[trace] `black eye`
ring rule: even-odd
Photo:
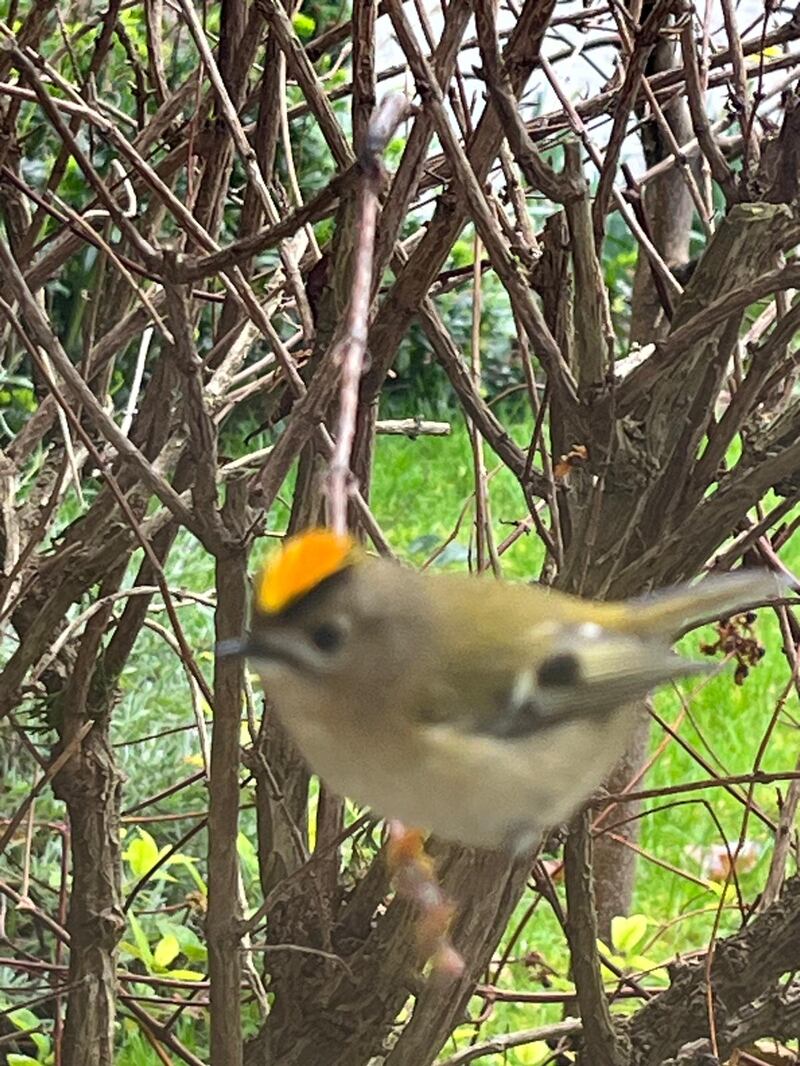
[[[334,652],[340,648],[345,638],[345,632],[342,626],[332,623],[320,623],[310,632],[310,638],[315,647],[321,651],[330,653]]]

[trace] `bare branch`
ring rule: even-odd
[[[335,357],[341,361],[341,389],[336,441],[330,465],[329,499],[331,528],[344,533],[347,528],[348,477],[350,470],[350,459],[355,432],[359,389],[367,343],[372,286],[372,273],[375,235],[378,213],[378,198],[383,175],[381,156],[398,125],[409,112],[409,102],[401,93],[385,98],[373,114],[367,127],[360,159],[363,176],[357,211],[357,241],[354,258],[350,303],[345,324],[345,332]]]

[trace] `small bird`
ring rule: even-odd
[[[706,665],[680,658],[670,648],[675,639],[695,625],[782,595],[778,579],[770,572],[749,570],[623,602],[593,602],[539,586],[507,583],[460,574],[419,572],[367,554],[348,536],[317,528],[290,538],[262,569],[255,583],[249,636],[218,646],[217,653],[246,655],[312,770],[334,790],[388,817],[469,846],[518,850],[545,830],[562,823],[593,793],[623,752],[636,720],[636,703],[661,682],[708,670]]]

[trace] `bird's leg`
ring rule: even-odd
[[[416,905],[421,912],[416,928],[418,947],[422,961],[431,959],[432,969],[437,976],[458,977],[463,971],[463,959],[450,942],[447,933],[454,907],[443,891],[437,880],[433,862],[425,850],[425,834],[420,830],[407,827],[397,820],[388,822],[387,861],[398,894]]]

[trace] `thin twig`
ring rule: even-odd
[[[397,126],[410,112],[410,103],[403,94],[394,94],[385,98],[372,114],[359,159],[362,172],[362,180],[359,190],[357,230],[350,301],[345,322],[345,332],[335,356],[341,363],[341,378],[338,422],[333,453],[330,460],[328,493],[330,526],[337,532],[345,532],[347,528],[347,503],[352,491],[350,480],[350,460],[355,433],[359,386],[366,352],[372,285],[372,269],[380,193],[384,175],[381,157]]]

